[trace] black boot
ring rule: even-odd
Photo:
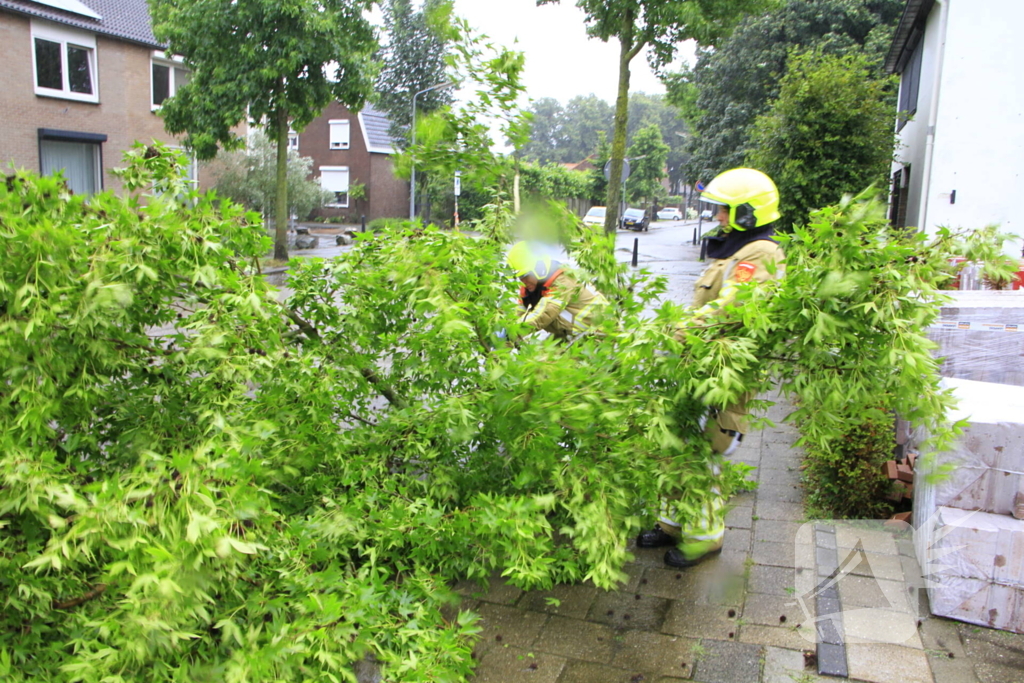
[[[637,547],[646,548],[673,546],[677,544],[678,540],[672,536],[663,531],[660,527],[656,526],[652,530],[641,532],[636,539],[636,543]]]
[[[680,568],[686,568],[697,564],[708,558],[721,553],[722,549],[721,546],[695,558],[689,559],[676,547],[669,549],[664,556],[664,562],[671,567]]]

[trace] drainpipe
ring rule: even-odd
[[[938,109],[941,80],[944,60],[949,6],[952,0],[936,0],[942,7],[939,28],[939,34],[937,58],[929,114],[926,142],[922,191],[922,207],[920,225],[921,230],[927,231],[927,219],[930,196],[931,174]]]

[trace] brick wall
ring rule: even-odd
[[[122,166],[122,155],[136,140],[146,143],[156,140],[176,145],[175,138],[165,132],[162,121],[151,109],[150,63],[152,49],[96,35],[98,104],[38,96],[34,92],[30,22],[26,17],[0,12],[0,57],[4,65],[0,73],[0,168],[7,169],[12,166],[39,172],[38,128],[46,128],[107,135],[107,141],[101,145],[104,189],[122,190],[119,180],[111,174],[110,169]],[[201,187],[208,187],[212,178],[200,169]]]

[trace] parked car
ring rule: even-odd
[[[713,211],[706,209],[701,212],[700,216],[702,220],[713,220],[714,216]]]
[[[621,221],[621,228],[637,231],[647,231],[649,228],[649,220],[644,209],[627,208],[624,212]]]
[[[606,207],[600,206],[595,206],[590,208],[586,215],[584,217],[582,222],[586,225],[603,225],[605,220],[606,212]]]
[[[671,208],[667,207],[657,211],[657,220],[682,220],[682,212],[677,208]]]

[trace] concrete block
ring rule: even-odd
[[[914,507],[914,518],[923,522],[940,506],[1012,515],[1017,494],[1024,491],[1024,397],[1024,387],[1019,387],[947,378],[942,383],[944,388],[951,388],[959,404],[949,417],[951,421],[968,420],[968,424],[953,450],[942,453],[923,452],[925,456],[916,463],[915,480],[917,491]],[[931,475],[943,468],[952,469],[949,475],[937,481]],[[922,442],[926,434],[916,433],[914,442]]]

